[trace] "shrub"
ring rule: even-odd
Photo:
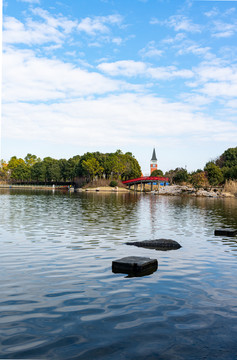
[[[208,186],[208,181],[206,177],[206,175],[204,171],[200,171],[200,172],[193,173],[191,177],[191,182],[195,188],[199,188],[203,187]]]
[[[228,192],[236,196],[237,198],[237,181],[229,180],[230,181],[226,181],[224,187],[224,192]]]
[[[210,185],[213,186],[219,185],[224,179],[224,177],[220,168],[213,163],[212,162],[208,162],[210,163],[207,163],[204,169],[207,174],[207,177]]]
[[[118,186],[118,185],[117,181],[113,180],[112,180],[109,185],[109,186],[114,187]]]

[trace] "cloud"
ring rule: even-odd
[[[37,15],[41,18],[45,20],[49,27],[56,28],[60,28],[67,34],[71,33],[73,29],[75,29],[78,23],[77,20],[71,20],[61,15],[52,16],[49,12],[43,9],[39,8],[33,8],[31,10],[34,15]]]
[[[31,20],[33,19],[27,16],[25,23],[20,22],[20,21],[13,17],[5,16],[3,23],[3,42],[6,44],[21,44],[32,45],[36,44],[39,45],[46,44],[52,42],[57,44],[61,44],[65,41],[66,35],[70,33],[76,26],[77,22],[69,20],[61,16],[55,17],[51,16],[48,12],[39,8],[35,8],[37,9],[32,9],[33,14],[40,17],[41,21]]]
[[[187,42],[183,42],[179,48],[177,55],[183,55],[192,53],[194,55],[201,56],[206,58],[207,56],[209,59],[211,55],[211,51],[210,53],[211,48],[209,47],[202,47],[197,44],[196,44],[192,42],[188,41]]]
[[[154,41],[150,41],[144,48],[139,51],[139,54],[143,57],[158,57],[162,56],[163,52],[163,50],[158,49],[156,46]]]
[[[87,96],[103,94],[107,92],[120,91],[128,89],[129,85],[121,81],[111,80],[96,72],[83,70],[69,63],[65,63],[59,60],[36,57],[33,51],[27,50],[18,50],[10,49],[3,53],[3,85],[4,89],[3,102],[30,101],[47,101],[67,99],[71,97],[75,98],[83,96]]]
[[[174,36],[176,37],[169,37],[162,40],[162,43],[167,44],[171,44],[178,43],[182,41],[186,38],[186,35],[183,33],[178,33]]]
[[[123,39],[119,36],[111,36],[111,27],[114,26],[122,27],[122,18],[119,14],[95,17],[91,18],[87,17],[78,22],[78,20],[72,20],[61,15],[52,15],[47,11],[38,7],[31,9],[31,13],[35,16],[33,20],[31,16],[26,17],[24,23],[13,17],[7,16],[4,17],[3,28],[3,40],[4,44],[25,44],[30,46],[35,45],[40,45],[53,43],[62,45],[73,32],[83,32],[92,37],[99,36],[94,43],[88,44],[91,46],[101,46],[101,42],[111,42],[117,45],[122,45]]]
[[[131,77],[142,76],[147,77],[152,79],[167,80],[177,78],[191,78],[193,75],[192,71],[185,69],[178,70],[175,66],[159,67],[153,67],[143,62],[138,62],[131,60],[122,60],[124,61],[119,61],[111,63],[102,63],[98,65],[98,69],[111,76],[122,76]]]
[[[168,102],[151,95],[142,95],[125,93],[118,95],[108,95],[104,97],[95,99],[81,99],[65,101],[59,103],[45,104],[17,103],[5,104],[3,108],[3,132],[12,138],[28,139],[29,137],[36,140],[40,137],[42,141],[49,141],[53,143],[65,144],[69,143],[74,145],[79,144],[86,147],[91,146],[96,143],[97,147],[106,146],[113,146],[118,143],[122,146],[128,146],[132,144],[139,145],[141,140],[148,143],[152,137],[156,138],[161,136],[174,137],[184,135],[195,136],[203,134],[213,137],[231,131],[236,133],[237,129],[231,122],[217,121],[210,117],[193,113],[191,106],[180,103]]]
[[[166,67],[148,68],[147,71],[149,74],[153,79],[168,80],[176,78],[184,78],[188,79],[193,77],[193,73],[191,70],[185,69],[178,70],[175,66],[168,66]]]
[[[152,24],[156,24],[165,25],[174,29],[176,32],[183,31],[194,33],[200,33],[201,31],[201,26],[197,24],[192,23],[192,21],[185,16],[183,15],[172,15],[174,16],[170,16],[169,19],[168,19],[164,21],[160,21],[156,19],[153,18],[150,22]]]
[[[193,69],[196,80],[192,85],[197,88],[195,91],[201,94],[206,96],[213,101],[214,99],[218,99],[222,103],[222,107],[225,108],[226,99],[231,100],[236,99],[237,89],[237,66],[234,65],[230,66],[220,66],[212,64],[208,65],[203,64],[198,67]]]
[[[205,16],[210,17],[208,18],[214,17],[219,14],[219,10],[215,7],[213,8],[209,11],[204,13]]]
[[[212,36],[218,38],[224,38],[233,36],[237,31],[237,23],[232,24],[230,23],[225,23],[221,21],[216,21],[212,24],[214,24],[214,27],[212,31]]]
[[[139,75],[144,74],[147,68],[144,62],[138,62],[131,60],[122,60],[124,61],[119,61],[111,63],[102,63],[98,65],[98,69],[109,75],[113,76],[117,76],[120,75],[130,77]]]
[[[50,43],[48,42],[62,43],[63,39],[63,35],[56,29],[48,26],[44,24],[30,21],[25,25],[18,20],[12,17],[8,17],[4,19],[3,28],[3,42],[9,44],[26,44],[28,45]]]
[[[122,17],[119,15],[110,15],[106,16],[102,16],[92,17],[94,18],[87,17],[81,20],[77,27],[77,31],[84,32],[89,35],[94,36],[98,34],[99,33],[100,34],[109,33],[110,29],[108,25],[115,25],[119,26],[122,22]]]
[[[80,145],[87,147],[96,144],[99,148],[106,145],[111,147],[118,143],[122,146],[139,146],[141,141],[148,144],[151,138],[187,136],[191,137],[204,134],[210,137],[229,132],[236,133],[236,126],[225,120],[219,121],[205,114],[201,114],[191,102],[177,101],[168,101],[142,90],[142,86],[138,88],[125,81],[111,79],[94,71],[85,71],[77,66],[54,59],[37,58],[32,50],[19,50],[9,49],[3,53],[3,86],[4,90],[3,105],[3,132],[8,138],[26,140],[31,138],[36,140],[40,138],[51,143]],[[127,77],[136,76],[140,74],[156,79],[189,78],[194,75],[191,71],[174,67],[152,67],[144,62],[125,61],[112,63],[103,63],[98,66],[99,70],[103,71],[107,74],[114,75],[123,73]],[[199,69],[199,76],[202,81],[199,85],[199,89],[207,85],[216,74],[222,83],[231,77],[233,73],[226,71],[225,75],[203,67]]]

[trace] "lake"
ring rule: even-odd
[[[0,359],[117,359],[159,359],[170,360],[215,359],[234,360],[237,356],[237,237],[213,236],[216,228],[237,228],[237,199],[225,199],[157,196],[151,194],[83,193],[71,193],[12,190],[0,190],[0,354]],[[158,260],[158,270],[152,274],[140,277],[130,277],[125,274],[113,274],[111,267],[113,260],[132,255],[149,257]],[[127,241],[150,240],[148,239],[166,238],[178,241],[182,246],[179,250],[161,251],[125,245]]]

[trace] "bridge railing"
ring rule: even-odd
[[[155,177],[149,176],[147,177],[141,177],[124,181],[122,183],[126,185],[127,184],[140,183],[144,182],[142,183],[153,182],[157,182],[162,181],[169,182],[169,178],[167,177],[157,176]]]

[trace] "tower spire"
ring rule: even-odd
[[[155,149],[154,147],[152,156],[151,161],[157,161],[156,152],[155,153]]]
[[[151,175],[153,171],[158,169],[158,164],[156,155],[155,148],[153,150],[152,157],[150,163],[150,173]]]

